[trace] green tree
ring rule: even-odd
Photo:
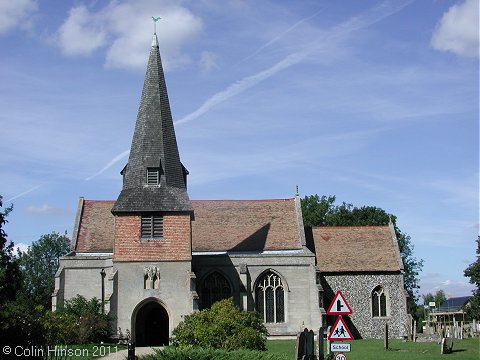
[[[423,304],[428,306],[430,302],[435,302],[435,307],[438,308],[443,302],[447,300],[445,293],[443,290],[438,290],[435,294],[429,293],[423,295]]]
[[[59,258],[68,252],[70,241],[66,235],[61,235],[55,232],[50,233],[52,234],[42,235],[38,241],[32,243],[26,252],[19,252],[19,261],[23,276],[23,290],[26,299],[30,299],[35,305],[41,305],[47,308],[51,307],[51,295],[54,289],[54,275],[59,265]]]
[[[243,348],[254,350],[266,350],[266,337],[268,332],[258,314],[251,312],[244,312],[235,306],[232,299],[224,299],[213,304],[211,308],[207,309],[185,316],[184,320],[174,329],[173,333],[172,345],[179,347],[199,347],[207,349],[225,349],[230,350]]]
[[[303,216],[305,226],[355,226],[378,225],[387,225],[391,221],[393,224],[404,266],[404,278],[405,288],[412,299],[410,312],[414,312],[415,302],[417,299],[417,292],[419,280],[418,276],[423,266],[423,260],[419,260],[413,256],[413,251],[414,247],[409,236],[401,231],[396,224],[396,216],[389,214],[380,208],[371,206],[355,207],[352,205],[344,202],[340,205],[335,205],[336,196],[321,196],[315,195],[306,196],[301,200]]]
[[[477,245],[477,249],[476,251],[477,257],[476,261],[471,264],[466,268],[463,275],[470,278],[469,282],[477,286],[473,293],[473,297],[465,308],[468,316],[472,319],[480,319],[480,236],[476,239]]]
[[[0,212],[0,308],[9,301],[13,301],[19,288],[21,287],[21,275],[18,260],[14,254],[14,243],[11,241],[9,242],[3,227],[8,222],[6,218],[13,209],[13,204]],[[3,199],[0,194],[0,209],[3,204]]]

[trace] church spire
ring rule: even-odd
[[[180,161],[164,75],[159,49],[157,37],[154,33],[147,67],[145,79],[132,142],[128,163],[122,172],[123,178],[123,188],[112,210],[112,213],[143,212],[193,211],[186,189],[186,177],[188,173]]]

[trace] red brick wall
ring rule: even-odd
[[[115,236],[114,261],[168,261],[191,260],[191,226],[189,214],[181,215],[164,215],[163,221],[164,231],[164,237],[160,240],[141,240],[140,235],[140,216],[122,215],[115,217]]]

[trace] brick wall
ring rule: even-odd
[[[142,240],[140,234],[140,216],[124,215],[115,216],[115,236],[114,261],[180,261],[191,260],[191,223],[189,214],[166,214],[163,219],[164,233],[163,239],[159,240]]]

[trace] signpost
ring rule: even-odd
[[[327,339],[330,341],[344,341],[353,340],[353,336],[341,315],[348,315],[352,314],[352,310],[345,298],[342,292],[338,289],[327,311],[327,315],[338,315],[336,320],[328,335]],[[350,343],[330,343],[330,352],[336,352],[335,360],[348,360],[344,352],[350,352],[351,348]]]

